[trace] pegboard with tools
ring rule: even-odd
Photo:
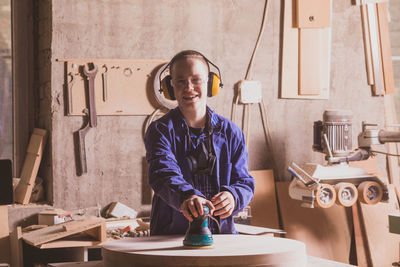
[[[59,62],[65,62],[66,68],[65,90],[67,103],[67,115],[83,116],[85,110],[88,106],[89,99],[87,80],[84,70],[84,66],[94,71],[97,67],[97,72],[94,79],[94,103],[97,115],[147,115],[153,112],[159,105],[154,95],[153,82],[155,76],[159,68],[165,64],[168,60],[150,59],[58,59]]]

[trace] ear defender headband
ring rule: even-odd
[[[207,96],[210,97],[217,95],[219,93],[219,89],[223,87],[223,85],[219,68],[209,60],[202,54],[196,51],[192,50],[186,50],[179,53],[173,57],[171,61],[167,64],[161,72],[159,76],[160,88],[160,93],[162,92],[165,98],[171,100],[176,100],[171,82],[171,75],[168,75],[161,80],[161,76],[163,72],[179,59],[180,59],[186,56],[196,55],[200,56],[209,64],[210,64],[216,68],[219,74],[209,71],[208,77],[207,90]]]

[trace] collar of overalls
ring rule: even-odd
[[[221,123],[216,114],[212,109],[207,106],[206,109],[207,123],[206,121],[208,128],[207,126],[210,135],[220,130],[221,126]],[[176,116],[179,118],[180,122],[179,122],[181,126],[179,130],[184,131],[186,134],[189,130],[189,127],[184,117],[179,108],[178,106],[174,111]]]

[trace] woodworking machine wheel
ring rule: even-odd
[[[328,208],[332,206],[335,202],[336,198],[336,194],[335,189],[332,185],[326,184],[321,184],[321,186],[316,192],[316,199],[318,206],[322,207],[323,208]]]
[[[342,182],[337,184],[336,183],[335,187],[337,195],[336,203],[343,206],[348,207],[352,206],[357,200],[358,196],[358,192],[356,187],[353,183]]]
[[[364,182],[363,182],[358,185],[359,199],[361,202],[369,204],[375,204],[382,200],[383,192],[382,186],[378,183],[373,181],[366,181]]]

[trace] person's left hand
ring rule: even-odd
[[[222,191],[217,194],[211,198],[211,199],[213,206],[214,204],[215,210],[213,214],[214,216],[218,216],[222,219],[229,217],[232,213],[235,207],[235,200],[233,194],[228,191]]]

